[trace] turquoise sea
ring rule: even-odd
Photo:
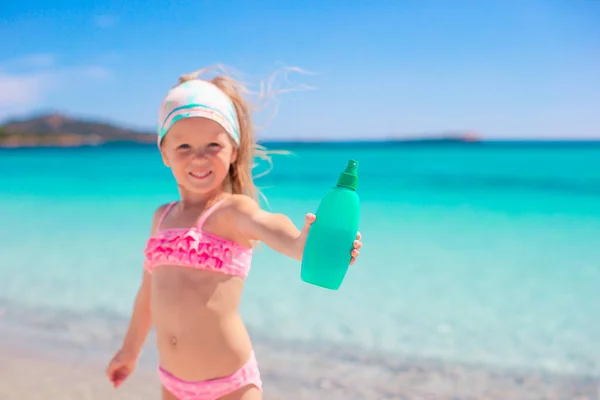
[[[294,152],[291,156],[275,156],[272,173],[258,180],[272,210],[288,214],[299,225],[306,212],[314,212],[322,195],[334,182],[350,157],[359,161],[364,251],[338,292],[327,291],[301,282],[298,264],[262,246],[256,253],[241,310],[253,336],[267,340],[323,344],[403,356],[538,370],[600,374],[600,145],[491,143],[487,144],[376,144],[278,145]],[[0,150],[0,332],[17,341],[21,331],[39,337],[40,343],[57,337],[84,345],[118,337],[109,321],[121,324],[128,318],[142,271],[142,252],[154,208],[178,196],[169,171],[162,164],[153,146],[112,145],[73,149],[30,149]]]

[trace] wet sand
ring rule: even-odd
[[[391,357],[352,353],[341,349],[312,349],[299,345],[291,348],[287,343],[257,343],[256,350],[265,386],[264,399],[315,400],[325,399],[332,400],[436,399],[445,400],[513,400],[553,399],[560,400],[600,400],[600,380],[594,377],[572,376],[526,372],[513,372],[466,365],[453,365],[430,361],[401,360]],[[45,399],[71,400],[106,399],[160,399],[160,386],[155,370],[155,357],[147,352],[142,356],[137,370],[121,388],[114,390],[104,375],[105,359],[82,353],[81,348],[56,348],[45,351],[32,351],[2,340],[0,344],[0,400]]]

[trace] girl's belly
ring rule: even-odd
[[[244,282],[239,278],[207,271],[201,271],[169,266],[157,268],[153,271],[152,284],[151,306],[153,322],[156,333],[161,367],[184,381],[201,381],[230,375],[245,364],[251,354],[251,342],[242,320],[238,313],[238,308]]]

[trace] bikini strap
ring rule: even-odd
[[[197,224],[198,229],[202,229],[203,226],[207,218],[227,199],[227,197],[220,200],[213,205],[204,212],[201,216]]]
[[[166,207],[159,219],[156,230],[159,231],[161,227],[164,220],[173,207],[173,206],[177,204],[177,200],[173,202],[169,203]]]

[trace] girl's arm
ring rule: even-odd
[[[144,270],[141,285],[134,300],[133,310],[129,325],[121,349],[127,352],[138,355],[143,347],[152,325],[150,309],[151,277],[149,273]],[[165,210],[166,204],[157,209],[154,215],[150,234],[154,234],[157,228],[157,223]]]
[[[306,239],[310,226],[315,220],[315,216],[311,214],[307,214],[304,225],[300,231],[289,218],[282,214],[272,213],[262,210],[257,203],[247,196],[237,195],[233,198],[237,215],[237,228],[240,233],[249,240],[261,241],[274,250],[299,261],[302,259]]]
[[[144,271],[142,282],[135,299],[132,314],[126,334],[121,348],[128,353],[139,355],[151,328],[152,323],[149,303],[150,297],[150,276],[148,272]]]

